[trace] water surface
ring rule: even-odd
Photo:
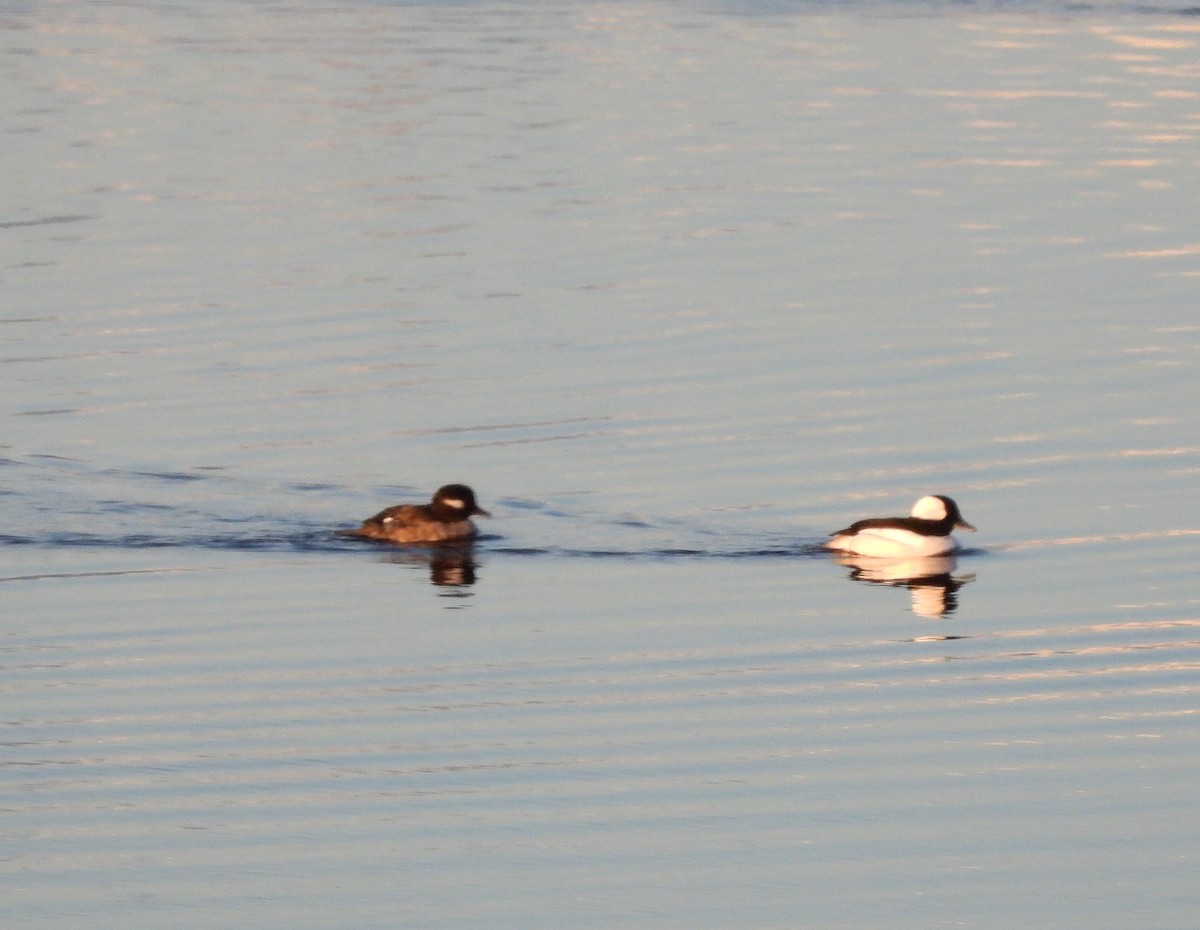
[[[1200,23],[1187,9],[1116,4],[217,4],[0,4],[0,124],[9,194],[0,213],[2,460],[0,882],[12,926],[499,927],[1192,927],[1195,911],[1198,613],[1196,203]],[[914,580],[840,564],[817,549],[826,533],[864,515],[900,513],[929,491],[952,494],[979,531],[957,558]],[[333,530],[450,481],[469,481],[495,516],[469,551],[399,550],[338,540]]]

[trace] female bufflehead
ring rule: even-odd
[[[488,512],[478,506],[471,488],[462,484],[451,484],[439,488],[428,505],[399,505],[388,508],[363,522],[357,530],[344,531],[342,535],[404,543],[437,542],[470,538],[476,534],[476,528],[470,519],[472,515],[491,516]]]
[[[964,520],[955,501],[943,495],[930,495],[917,500],[909,517],[863,519],[833,534],[826,546],[831,549],[867,556],[886,557],[927,557],[945,554],[958,548],[958,542],[950,535],[955,526],[972,532],[976,528]]]

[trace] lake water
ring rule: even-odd
[[[80,4],[0,1],[0,133],[6,192],[0,210],[0,500],[0,893],[6,927],[503,928],[1195,928],[1200,758],[1200,434],[1199,21],[1194,8],[1124,4],[144,2]],[[956,558],[907,570],[841,564],[818,548],[827,533],[865,515],[902,513],[927,492],[952,494],[979,531]],[[493,516],[474,548],[447,553],[353,544],[332,531],[450,481],[469,481]]]

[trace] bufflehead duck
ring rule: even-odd
[[[909,517],[875,518],[861,520],[844,529],[832,534],[827,548],[866,556],[885,557],[925,557],[942,555],[958,548],[958,542],[950,535],[955,526],[972,532],[976,528],[964,520],[955,501],[941,494],[922,497],[913,507]]]
[[[342,535],[404,543],[435,542],[466,539],[475,535],[477,531],[470,517],[474,515],[491,516],[477,505],[473,490],[464,484],[451,484],[439,488],[428,505],[399,505],[388,508],[364,521],[359,529],[344,531]]]

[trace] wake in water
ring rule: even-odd
[[[848,579],[870,585],[908,589],[915,613],[937,618],[955,612],[960,589],[975,577],[956,573],[955,558],[861,562],[825,549],[826,536],[800,537],[751,531],[744,524],[719,527],[682,519],[649,520],[536,500],[502,497],[494,505],[503,533],[489,532],[470,540],[404,544],[343,536],[356,523],[343,515],[363,511],[362,500],[403,499],[418,493],[408,488],[355,489],[331,484],[259,482],[212,468],[185,472],[98,469],[78,460],[35,456],[26,461],[2,459],[12,532],[0,534],[0,546],[67,552],[80,549],[306,553],[371,553],[373,558],[428,571],[429,581],[449,597],[469,597],[480,559],[539,557],[614,560],[744,559],[833,560],[849,570]],[[211,566],[187,564],[173,567],[107,567],[97,570],[63,571],[53,565],[4,577],[3,582],[67,577],[211,570]],[[978,555],[982,550],[963,550],[956,555]]]
[[[826,557],[829,553],[820,542],[803,542],[792,544],[728,546],[647,546],[641,547],[531,546],[521,545],[500,534],[485,534],[470,543],[422,543],[404,545],[347,538],[334,529],[299,524],[290,530],[171,534],[135,533],[109,535],[63,531],[24,535],[0,534],[0,546],[26,546],[56,548],[166,549],[193,548],[222,551],[337,552],[372,550],[378,552],[428,551],[433,552],[465,546],[482,553],[517,556],[549,556],[599,558],[630,558],[705,557],[709,558]]]
[[[84,461],[54,456],[30,456],[24,459],[0,459],[7,507],[7,532],[0,534],[0,546],[58,549],[99,548],[134,550],[157,549],[197,549],[223,551],[295,552],[404,551],[400,546],[339,536],[357,523],[345,515],[366,512],[381,500],[413,498],[422,492],[411,488],[351,488],[334,484],[262,482],[214,468],[176,471],[101,468]],[[679,521],[650,522],[629,516],[603,514],[541,501],[510,498],[497,501],[497,521],[505,531],[482,534],[475,542],[478,551],[501,555],[610,558],[669,557],[805,557],[825,554],[819,538],[800,540],[723,531]]]
[[[175,471],[102,468],[81,460],[35,455],[24,459],[0,458],[9,531],[0,535],[0,546],[52,548],[173,549],[307,553],[369,551],[398,554],[408,548],[338,535],[357,523],[345,515],[365,512],[382,500],[420,496],[421,490],[401,487],[354,488],[328,483],[261,482],[216,468]],[[553,502],[509,497],[496,500],[496,526],[505,532],[485,532],[474,541],[476,552],[509,556],[551,556],[581,558],[828,558],[824,535],[750,532],[744,525],[713,527],[682,519],[647,520],[636,516],[607,514]],[[416,546],[434,552],[445,546]],[[982,550],[969,549],[959,555],[979,554]]]

